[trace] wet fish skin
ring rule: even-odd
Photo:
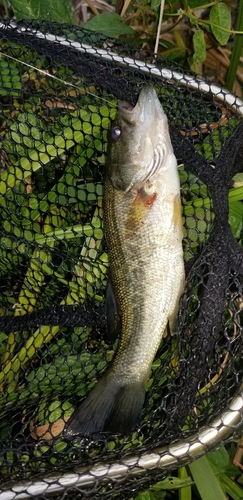
[[[105,431],[127,433],[132,430],[139,420],[144,402],[146,384],[154,357],[159,346],[168,321],[170,326],[171,333],[175,332],[179,300],[184,287],[184,266],[182,246],[182,226],[180,196],[180,187],[177,164],[170,140],[167,119],[154,89],[146,86],[141,90],[137,104],[134,108],[125,103],[120,103],[116,120],[112,127],[110,134],[107,165],[104,187],[104,216],[109,255],[111,283],[121,319],[121,334],[118,350],[110,368],[95,386],[67,424],[66,433],[70,435],[78,434],[89,435]]]

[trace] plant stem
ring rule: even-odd
[[[179,489],[179,500],[192,500],[192,493],[191,484],[190,486],[186,486],[182,488]],[[188,478],[187,470],[186,467],[183,466],[178,469],[178,476],[181,480],[182,479]]]
[[[226,83],[226,87],[230,90],[234,89],[233,88],[234,83],[239,62],[241,54],[243,43],[243,35],[241,34],[236,34],[235,37],[233,48],[231,56],[230,63],[227,74]],[[239,3],[239,10],[237,18],[236,29],[236,31],[242,31],[243,29],[243,3],[241,0]]]
[[[7,17],[9,18],[9,12],[7,2],[7,0],[3,0],[3,4],[6,16]]]
[[[158,50],[159,42],[161,27],[163,16],[165,0],[161,0],[160,13],[159,17],[159,21],[157,31],[156,41],[154,50],[154,54],[157,55]]]

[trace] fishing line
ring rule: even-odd
[[[36,66],[30,64],[20,60],[1,51],[0,50],[0,55],[15,61],[34,70],[59,82],[68,86],[76,89],[80,92],[82,89],[76,85],[73,84],[55,76],[46,71],[36,67]],[[115,107],[108,100],[85,89],[85,93],[95,98],[102,100],[110,105],[110,107]]]

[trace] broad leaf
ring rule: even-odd
[[[161,0],[152,0],[151,3],[151,9],[153,10],[157,10],[158,8],[161,4]]]
[[[194,9],[200,7],[202,7],[208,3],[207,0],[188,0],[186,3],[184,0],[184,5],[187,6],[193,10]]]
[[[134,30],[128,26],[123,23],[121,18],[118,14],[107,12],[94,17],[88,21],[82,24],[83,28],[98,32],[110,37],[117,35],[128,34],[134,34]]]
[[[72,10],[71,3],[69,0],[14,0],[10,0],[11,5],[15,15],[16,15],[17,19],[35,19],[39,21],[43,20],[47,20],[53,22],[64,22],[74,24],[74,15]]]
[[[146,490],[144,491],[139,493],[134,499],[129,499],[132,500],[157,500],[156,495],[150,490]],[[165,497],[163,492],[161,492],[160,496],[160,500],[163,500]]]
[[[198,29],[194,34],[193,39],[194,53],[193,58],[193,62],[196,63],[202,63],[205,61],[206,57],[206,44],[204,36],[204,32],[200,29]]]
[[[151,490],[159,491],[162,490],[173,490],[183,488],[187,486],[189,486],[193,484],[191,477],[187,477],[183,479],[177,478],[179,477],[170,476],[164,479],[164,480],[157,483],[151,487]]]
[[[231,26],[231,18],[230,11],[224,3],[220,2],[213,6],[210,12],[210,18],[211,28],[214,35],[216,39],[221,45],[225,45],[228,41],[230,34],[229,30]]]
[[[221,448],[215,451],[208,453],[207,456],[208,461],[210,462],[216,474],[223,472],[226,470],[229,464],[229,456],[225,448],[225,447],[222,446]]]

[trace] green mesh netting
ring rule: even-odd
[[[54,498],[127,498],[149,485],[168,470],[202,453],[239,430],[243,405],[240,391],[242,380],[242,295],[243,255],[241,247],[243,211],[241,187],[231,178],[243,170],[242,127],[240,120],[243,110],[241,101],[218,87],[188,74],[165,60],[139,59],[136,48],[72,26],[2,21],[0,49],[0,239],[0,337],[1,341],[0,404],[0,474],[2,485],[0,500],[36,497],[46,499],[51,493]],[[141,422],[130,435],[104,433],[97,439],[79,437],[71,438],[63,434],[65,423],[111,361],[117,346],[107,335],[104,302],[108,265],[108,258],[102,222],[102,179],[106,163],[107,133],[120,98],[134,106],[139,91],[146,82],[154,86],[169,120],[172,142],[179,166],[184,232],[184,252],[187,274],[187,283],[181,302],[177,335],[164,338],[152,366]],[[178,448],[172,443],[179,438]]]

